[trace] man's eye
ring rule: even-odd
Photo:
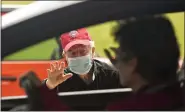
[[[75,55],[76,55],[76,52],[73,52],[70,54]]]

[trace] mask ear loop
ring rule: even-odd
[[[90,55],[92,58],[92,64],[96,63],[94,61],[93,63],[93,59],[95,56],[95,51],[93,54],[92,48],[95,47],[94,41],[90,41],[90,45],[91,49]],[[98,82],[99,78],[95,76],[97,75],[94,74],[94,72],[93,70],[94,79],[96,82],[97,89],[99,89],[99,80]]]
[[[95,45],[94,41],[90,41],[91,53],[92,58],[95,57],[95,51],[93,54],[92,49],[92,48],[96,46]]]

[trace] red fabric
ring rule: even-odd
[[[61,39],[62,47],[63,48],[65,48],[67,44],[68,44],[72,41],[79,40],[87,40],[91,41],[92,40],[89,34],[85,28],[82,28],[80,29],[66,33],[62,34],[60,38]],[[76,32],[78,33],[75,33]]]
[[[108,105],[106,109],[108,110],[112,110],[116,111],[121,110],[168,110],[175,109],[172,107],[180,105],[181,101],[182,101],[182,97],[175,93],[176,94],[168,94],[161,92],[162,93],[148,94],[133,95],[125,99],[123,99],[119,101],[117,101]]]
[[[39,89],[41,94],[42,105],[43,103],[44,110],[49,111],[59,111],[63,110],[61,111],[66,111],[70,110],[70,107],[69,107],[60,101],[58,95],[57,97],[57,92],[54,90],[50,90],[46,87],[48,86],[43,85],[45,86],[41,86]]]
[[[107,106],[105,110],[117,111],[124,110],[170,110],[175,108],[173,107],[176,107],[182,104],[183,102],[182,93],[181,89],[171,89],[169,93],[169,91],[167,92],[162,91],[157,93],[152,93],[148,94],[142,93],[137,94],[128,96],[128,97],[112,103]],[[42,102],[44,104],[45,110],[50,111],[65,111],[72,110],[67,105],[60,101],[60,98],[57,96],[56,91],[50,91],[46,86],[42,86],[40,89]]]

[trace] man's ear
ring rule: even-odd
[[[67,57],[65,52],[63,50],[62,55],[62,57],[61,62],[62,60],[65,64],[65,67],[68,67]]]
[[[62,60],[63,59],[66,65],[68,65],[67,57],[65,52],[63,50],[62,56],[63,56]]]
[[[64,50],[62,53],[62,57],[66,60],[67,58]]]

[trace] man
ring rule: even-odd
[[[164,17],[158,16],[153,16],[151,17],[145,17],[138,19],[127,21],[120,23],[120,27],[116,34],[116,41],[120,44],[119,48],[115,50],[117,55],[113,62],[118,69],[121,75],[119,75],[122,86],[126,86],[132,88],[133,93],[126,97],[116,101],[107,105],[106,110],[175,110],[180,108],[183,104],[183,94],[181,89],[177,80],[177,74],[179,55],[179,49],[174,31],[172,25],[168,19]],[[46,110],[70,110],[70,106],[59,100],[57,95],[53,92],[50,92],[49,89],[41,87],[40,90],[41,94],[45,94],[42,97],[44,106]],[[49,94],[50,98],[46,99]],[[48,102],[54,102],[54,104]]]
[[[51,69],[48,69],[48,77],[46,81],[46,85],[48,88],[57,90],[59,92],[80,91],[80,90],[105,89],[117,88],[121,87],[119,83],[119,81],[118,72],[116,71],[110,66],[105,63],[99,61],[94,59],[95,48],[94,45],[94,41],[93,41],[85,28],[84,28],[73,31],[61,35],[61,42],[63,50],[63,55],[65,59],[63,61],[54,63],[51,64]]]
[[[95,50],[94,43],[91,38],[89,34],[85,28],[82,28],[75,31],[72,31],[61,35],[60,39],[63,50],[63,56],[64,58],[54,63],[51,63],[51,68],[47,70],[48,72],[48,78],[44,81],[43,86],[45,86],[56,93],[61,92],[72,92],[76,91],[93,90],[108,89],[117,88],[121,88],[119,81],[118,71],[117,71],[111,66],[103,62],[94,59]],[[101,106],[95,106],[99,109],[100,108],[105,108],[102,106],[105,106],[106,102],[111,100],[112,98],[113,97],[105,96],[99,96],[101,95],[95,96],[91,95],[87,96],[82,99],[80,98],[75,100],[79,100],[82,102],[86,102],[90,100],[94,100],[94,102],[101,102]],[[64,101],[72,105],[73,100],[72,102],[68,98]],[[84,108],[76,107],[76,106],[72,108],[74,108],[77,110],[82,110],[86,108]],[[96,110],[96,108],[94,107],[88,107],[88,109],[92,108]]]

